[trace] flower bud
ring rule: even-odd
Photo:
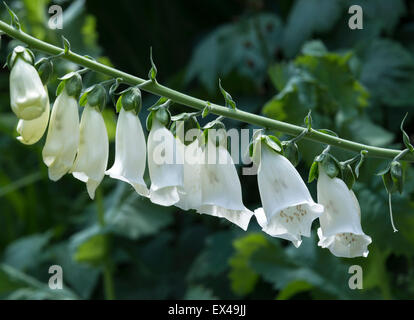
[[[32,120],[41,116],[47,108],[48,100],[48,96],[37,71],[33,66],[33,58],[24,47],[17,46],[9,59],[9,65],[12,69],[10,75],[10,99],[12,111],[15,113],[18,118],[25,120]]]

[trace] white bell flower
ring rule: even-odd
[[[255,215],[262,230],[272,236],[290,240],[297,247],[302,243],[301,236],[310,237],[312,222],[322,214],[323,210],[323,206],[314,202],[309,191],[300,175],[288,159],[271,149],[265,143],[261,143],[259,151],[260,155],[258,166],[258,185],[263,208],[255,209]]]
[[[204,162],[201,168],[201,179],[202,203],[197,212],[223,218],[237,225],[244,230],[247,230],[248,225],[253,214],[253,212],[247,209],[244,205],[242,199],[242,194],[240,181],[233,161],[229,153],[225,147],[221,145],[217,146],[209,138],[204,153]]]
[[[179,191],[182,191],[184,182],[183,174],[184,176],[183,160],[177,150],[176,139],[170,131],[154,117],[152,121],[152,126],[148,138],[148,161],[149,173],[151,181],[150,194],[150,199],[153,203],[165,206],[170,206],[175,204],[180,200]]]
[[[95,191],[104,177],[108,161],[108,154],[109,144],[107,131],[102,114],[97,109],[86,104],[81,118],[80,129],[80,137],[77,155],[71,171],[74,177],[86,183],[88,193],[91,199],[94,199]]]
[[[331,178],[326,174],[321,165],[319,165],[319,175],[317,184],[318,202],[325,206],[324,212],[320,217],[320,227],[318,230],[319,241],[318,245],[324,248],[328,248],[334,256],[351,258],[360,256],[367,257],[369,252],[367,246],[372,242],[371,238],[364,233],[361,226],[361,215],[359,203],[353,191],[348,189],[344,181],[338,178]]]
[[[37,71],[32,64],[32,58],[25,52],[25,48],[19,46],[14,49],[12,61],[12,67],[10,75],[10,99],[12,111],[14,112],[19,119],[28,120],[32,120],[40,117],[45,111],[49,102],[48,96]]]
[[[73,165],[79,142],[79,125],[78,102],[74,97],[67,94],[66,89],[63,89],[54,102],[50,118],[46,141],[42,153],[44,163],[48,168],[49,178],[54,181],[58,180],[70,170]]]
[[[37,142],[41,139],[45,132],[49,121],[50,107],[49,98],[47,101],[46,108],[40,117],[36,118],[32,120],[26,120],[20,119],[17,125],[16,131],[20,134],[17,138],[20,142],[27,145],[31,145]],[[48,88],[45,87],[46,93]]]
[[[148,196],[149,192],[143,178],[146,165],[146,143],[144,133],[139,119],[137,115],[134,111],[127,111],[123,108],[121,108],[118,119],[116,131],[116,140],[115,145],[116,149],[115,156],[115,161],[111,169],[107,170],[106,174],[115,179],[118,179],[126,182],[132,185],[138,194],[144,196]]]
[[[197,139],[188,145],[186,146],[178,139],[176,139],[179,152],[183,155],[184,161],[184,184],[183,191],[179,193],[180,200],[174,205],[184,210],[197,209],[200,207],[202,194],[201,193],[201,167],[203,160],[203,151],[199,146],[199,142]]]

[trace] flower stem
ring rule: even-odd
[[[155,81],[149,81],[105,65],[70,51],[60,58],[62,58],[92,70],[109,76],[115,78],[122,78],[124,82],[134,86],[139,85],[141,89],[156,95],[168,98],[175,102],[195,109],[202,110],[208,105],[211,113],[221,116],[237,120],[288,134],[294,136],[300,135],[303,131],[303,127],[284,122],[236,109],[232,109],[216,104],[211,103],[182,93],[162,85]],[[375,147],[340,138],[311,129],[303,138],[355,152],[359,152],[363,150],[368,150],[368,157],[391,159],[400,154],[400,150]],[[25,43],[31,48],[52,55],[57,55],[65,51],[63,49],[40,40],[23,32],[0,20],[0,30],[12,37]],[[405,161],[414,162],[414,153],[410,153],[405,155],[400,159]]]
[[[107,234],[105,236],[106,250],[105,255],[103,261],[103,276],[105,296],[106,300],[115,300],[115,295],[114,284],[112,270],[112,264],[110,260],[109,254],[109,242],[110,240]],[[105,225],[104,210],[103,196],[102,192],[99,187],[96,191],[96,202],[98,217],[98,222],[102,229]]]

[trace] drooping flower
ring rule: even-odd
[[[242,199],[242,194],[240,181],[233,161],[228,151],[222,144],[216,145],[215,139],[210,139],[210,133],[204,152],[204,161],[201,167],[201,205],[197,210],[197,212],[223,218],[237,225],[246,231],[253,212],[247,209],[244,205]]]
[[[201,193],[201,167],[203,160],[203,151],[199,146],[199,142],[197,139],[188,145],[184,145],[178,138],[177,141],[177,145],[178,149],[184,157],[184,180],[183,191],[179,192],[180,200],[174,205],[184,210],[197,209],[200,207],[202,194]]]
[[[143,179],[146,163],[146,143],[144,133],[139,119],[134,110],[126,111],[123,107],[119,114],[116,131],[116,139],[115,148],[116,146],[115,161],[111,169],[107,170],[106,174],[115,179],[118,179],[126,182],[132,185],[136,191],[138,193],[143,196],[149,196],[149,191]]]
[[[325,206],[324,212],[320,217],[320,227],[318,230],[319,241],[318,245],[324,248],[328,248],[334,256],[351,258],[360,256],[367,257],[369,252],[367,246],[372,242],[371,238],[364,233],[361,226],[361,215],[359,203],[353,191],[349,190],[345,182],[338,178],[330,178],[325,172],[322,166],[319,164],[319,175],[317,184],[318,202]]]
[[[36,118],[32,120],[26,120],[20,119],[17,125],[16,131],[20,134],[17,138],[20,142],[24,144],[31,145],[37,142],[41,139],[45,132],[49,121],[50,107],[49,99],[48,98],[46,108],[40,117]],[[46,93],[48,88],[45,87]]]
[[[54,181],[58,180],[70,170],[73,165],[79,142],[79,126],[78,103],[76,97],[68,94],[66,88],[63,89],[56,99],[52,109],[46,140],[42,153],[44,163],[48,166],[49,178]]]
[[[102,114],[98,109],[87,104],[84,109],[81,119],[80,128],[80,136],[79,145],[76,158],[73,167],[71,171],[74,177],[86,183],[88,193],[91,199],[94,199],[96,189],[99,185],[104,177],[107,166],[108,158],[108,151],[109,147],[108,136],[104,120]]]
[[[151,122],[151,126],[148,141],[148,161],[149,173],[151,181],[150,194],[150,200],[154,203],[165,206],[170,206],[175,204],[180,200],[179,191],[182,191],[184,180],[183,176],[184,174],[183,160],[177,149],[176,139],[173,135],[165,126],[170,121],[167,116],[168,111],[163,109],[154,112]]]
[[[20,46],[17,46],[12,53],[8,62],[11,68],[10,79],[10,95],[11,109],[19,119],[28,120],[32,120],[41,117],[44,113],[49,103],[47,92],[44,87],[37,71],[33,66],[33,56],[30,51]]]
[[[301,236],[310,236],[312,222],[322,214],[323,210],[323,206],[314,202],[303,180],[291,162],[282,155],[273,150],[265,143],[258,142],[262,139],[257,139],[255,143],[261,143],[256,152],[260,152],[260,157],[254,158],[258,167],[258,185],[263,208],[255,209],[255,215],[257,220],[263,231],[272,236],[290,240],[297,247],[302,243]]]

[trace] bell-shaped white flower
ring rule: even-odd
[[[32,59],[24,47],[16,47],[12,55],[12,67],[10,75],[10,99],[12,111],[15,113],[18,118],[25,120],[32,120],[40,117],[45,111],[49,102],[48,96],[37,71],[32,64]]]
[[[265,143],[261,143],[260,148],[257,152],[260,152],[258,167],[258,185],[263,208],[255,209],[255,215],[262,230],[272,236],[290,240],[297,247],[302,243],[301,236],[310,236],[312,222],[322,214],[323,210],[323,206],[314,202],[302,178],[290,161],[283,156],[268,147]]]
[[[215,141],[208,140],[206,147],[204,151],[204,162],[201,168],[201,185],[202,197],[201,205],[196,212],[203,214],[207,214],[223,218],[237,225],[244,230],[247,230],[248,225],[253,214],[253,212],[247,209],[244,205],[242,199],[242,194],[240,181],[233,161],[227,149],[222,145],[216,146]]]
[[[95,191],[104,177],[107,166],[109,144],[107,131],[103,117],[100,111],[98,111],[96,107],[92,107],[87,104],[84,109],[81,119],[80,128],[80,137],[77,155],[71,171],[74,177],[86,183],[88,193],[91,199],[94,199]]]
[[[67,94],[66,89],[63,89],[56,99],[53,106],[52,110],[45,144],[42,153],[44,163],[48,166],[49,178],[54,181],[58,180],[70,170],[73,165],[79,142],[79,123],[78,104],[76,98]]]
[[[49,99],[48,98],[45,111],[41,115],[41,116],[32,120],[26,120],[20,119],[17,125],[16,131],[20,134],[17,138],[20,142],[24,144],[31,145],[37,142],[41,139],[45,132],[49,121],[50,107]],[[47,88],[45,88],[45,89],[47,93]]]
[[[188,145],[184,145],[179,139],[176,139],[177,143],[177,147],[179,151],[183,156],[184,160],[184,182],[183,191],[179,193],[180,200],[174,205],[184,210],[196,209],[200,208],[202,195],[201,192],[201,168],[203,161],[203,151],[199,146],[199,142],[197,139]]]
[[[107,170],[106,174],[115,179],[118,179],[126,182],[132,185],[138,194],[145,196],[149,195],[148,189],[143,179],[146,165],[146,143],[144,133],[139,119],[137,115],[133,110],[127,111],[123,108],[121,108],[118,119],[116,131],[115,151],[115,161],[111,169]]]
[[[183,160],[180,154],[177,150],[176,140],[172,133],[160,122],[154,117],[148,139],[148,161],[149,173],[151,181],[150,194],[150,200],[154,203],[165,206],[170,206],[175,204],[180,200],[179,191],[182,191],[184,181],[183,174],[184,176]]]
[[[371,238],[364,233],[361,226],[361,215],[359,203],[353,191],[348,189],[344,181],[338,178],[331,178],[326,174],[321,165],[319,165],[319,175],[317,184],[318,202],[324,205],[325,211],[320,217],[320,227],[318,230],[319,241],[318,245],[324,248],[328,248],[334,256],[351,258],[360,256],[367,257],[369,252],[367,246],[372,242]]]

